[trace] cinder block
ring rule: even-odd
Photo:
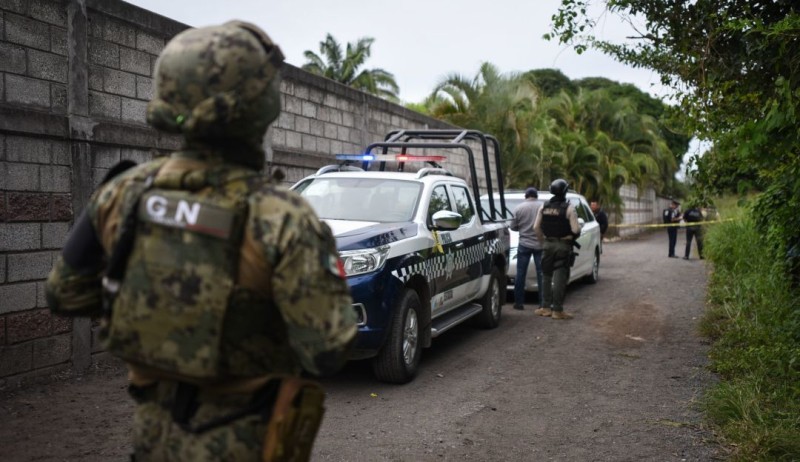
[[[154,93],[154,82],[152,78],[140,76],[136,76],[136,94],[137,98],[149,101],[153,99]]]
[[[286,130],[280,128],[272,127],[270,131],[271,131],[271,138],[270,143],[273,145],[285,146],[286,142]]]
[[[310,133],[315,136],[317,137],[321,137],[323,135],[324,131],[324,122],[317,120],[312,119],[310,122]]]
[[[103,34],[102,36],[105,40],[129,47],[134,48],[136,44],[136,31],[134,28],[124,24],[107,18],[103,27]]]
[[[329,113],[329,120],[330,122],[338,125],[342,125],[343,123],[342,112],[338,110],[331,110]]]
[[[56,165],[71,165],[71,161],[70,146],[68,142],[55,141],[51,141],[52,159],[52,163]]]
[[[337,139],[341,141],[345,141],[346,142],[350,140],[350,130],[348,127],[342,126],[337,126]]]
[[[144,52],[131,49],[132,48],[120,47],[120,69],[124,71],[132,72],[137,74],[144,75],[149,77],[151,75],[150,68],[150,55]]]
[[[6,278],[7,272],[6,268],[7,266],[7,259],[6,255],[4,255],[0,254],[0,283],[2,283],[6,282]],[[1,345],[4,342],[0,342]]]
[[[40,166],[41,184],[42,191],[48,192],[67,193],[71,192],[70,180],[71,171],[70,167],[65,166],[44,165]]]
[[[321,138],[317,138],[317,151],[321,153],[332,153],[331,148],[331,142],[329,139]]]
[[[56,54],[64,56],[68,56],[67,41],[67,29],[59,28],[61,27],[51,26],[51,44],[50,51]]]
[[[296,116],[288,112],[281,112],[277,120],[273,125],[273,127],[283,128],[290,131],[295,130],[295,118]]]
[[[121,100],[119,96],[92,91],[89,91],[89,109],[90,115],[95,116],[118,119],[120,118],[121,110]]]
[[[69,361],[71,353],[71,334],[62,334],[55,336],[46,338],[38,339],[33,342],[33,368],[39,368],[53,365]]]
[[[50,85],[46,81],[8,74],[6,77],[6,101],[14,103],[36,106],[46,109],[50,109]]]
[[[338,133],[338,129],[337,125],[330,123],[324,123],[324,136],[327,138],[331,139],[335,139],[336,138]]]
[[[108,169],[117,164],[120,160],[120,148],[97,146],[92,147],[92,166],[96,168],[103,168]]]
[[[136,49],[147,52],[153,55],[159,55],[164,47],[165,43],[164,39],[141,31],[137,31]]]
[[[311,135],[303,134],[302,137],[302,146],[304,150],[313,152],[317,152],[317,138]]]
[[[64,245],[70,229],[68,222],[55,222],[51,223],[42,223],[42,249],[61,249]]]
[[[46,293],[46,285],[44,280],[36,282],[36,289],[37,297],[36,308],[47,308]]]
[[[72,202],[72,194],[56,194],[52,196],[51,221],[72,221],[73,217]]]
[[[51,112],[58,114],[65,114],[67,110],[67,92],[66,85],[63,85],[55,83],[51,83]]]
[[[0,6],[4,10],[6,10],[24,15],[28,14],[29,0],[0,0]]]
[[[19,343],[37,338],[48,336],[51,330],[51,322],[49,310],[45,309],[38,309],[18,313],[14,313],[6,317],[7,331],[7,339],[9,344]]]
[[[344,125],[348,127],[355,128],[356,126],[355,119],[353,114],[349,112],[344,112],[346,113],[342,113],[342,125]]]
[[[34,18],[47,23],[63,27],[67,27],[67,18],[66,5],[64,5],[60,2],[56,2],[45,0],[32,0],[30,7],[29,14]]]
[[[121,116],[123,121],[134,122],[144,124],[146,123],[146,114],[147,102],[140,100],[126,98],[122,98],[122,112]]]
[[[300,85],[296,85],[294,91],[294,96],[295,96],[300,99],[307,100],[309,99],[309,91],[307,87]]]
[[[30,49],[28,52],[28,75],[36,78],[64,83],[67,81],[67,72],[68,66],[66,57],[46,52]]]
[[[58,334],[70,332],[72,328],[72,318],[51,314],[51,332],[54,334]]]
[[[0,315],[20,311],[29,310],[36,307],[36,283],[32,282],[17,284],[10,284],[0,285]]]
[[[17,254],[8,254],[8,282],[14,282],[38,280],[46,278],[52,266],[52,253],[48,251],[44,252],[37,252]]]
[[[39,192],[24,193],[14,192],[7,193],[8,203],[6,211],[6,220],[9,222],[17,222],[50,221],[50,215],[51,197],[47,194]]]
[[[42,50],[50,50],[50,30],[48,24],[35,20],[12,14],[7,13],[5,16],[5,25],[6,41]]]
[[[39,165],[20,163],[6,163],[7,176],[6,181],[6,188],[10,191],[35,191],[39,190]]]
[[[323,93],[323,92],[317,89],[313,88],[309,90],[309,97],[310,101],[316,105],[318,105],[322,103],[324,98]]]
[[[93,65],[88,65],[88,87],[90,90],[103,91],[103,68],[99,66]]]
[[[5,319],[4,317],[0,317],[0,347],[6,344],[6,336],[5,323]]]
[[[323,101],[323,105],[328,107],[335,108],[337,103],[337,100],[336,96],[330,93],[326,93],[324,96]]]
[[[286,147],[298,149],[302,148],[302,137],[300,133],[295,132],[291,131],[287,131],[286,136]]]
[[[93,38],[89,40],[88,47],[88,57],[89,63],[115,69],[119,69],[119,46],[101,39]]]
[[[105,68],[103,73],[104,91],[109,93],[131,97],[136,97],[136,75],[129,73]]]
[[[5,377],[31,370],[32,368],[33,342],[28,342],[23,344],[17,345],[0,346],[0,377]]]
[[[317,118],[317,113],[316,106],[313,102],[303,101],[301,109],[301,114],[306,117],[313,118]]]
[[[46,164],[50,164],[52,160],[50,145],[50,140],[8,135],[6,139],[7,152],[5,157],[8,161]]]
[[[0,42],[0,71],[21,74],[25,74],[27,67],[25,48],[19,46],[3,42]]]
[[[296,116],[295,119],[295,131],[302,133],[310,133],[310,121],[307,117]]]
[[[302,108],[302,102],[299,98],[292,96],[286,96],[285,101],[283,107],[283,112],[286,112],[294,114],[301,114]]]

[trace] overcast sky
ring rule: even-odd
[[[296,0],[127,0],[133,4],[195,27],[221,23],[231,19],[242,19],[260,25],[282,49],[289,63],[299,67],[305,63],[304,50],[319,52],[319,44],[329,32],[343,45],[363,37],[373,37],[372,54],[366,64],[366,68],[381,68],[393,74],[400,88],[400,98],[405,102],[421,102],[445,76],[454,72],[472,79],[483,62],[492,62],[502,73],[521,72],[533,69],[556,68],[572,79],[599,76],[634,85],[657,97],[665,93],[656,74],[620,64],[600,53],[590,51],[578,56],[572,49],[542,39],[561,0]],[[631,30],[613,17],[603,17],[597,32],[607,39],[622,39]]]

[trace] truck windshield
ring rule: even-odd
[[[320,218],[327,219],[380,222],[391,222],[412,221],[422,187],[420,183],[409,181],[382,179],[342,178],[322,178],[312,180],[294,189],[307,200]]]

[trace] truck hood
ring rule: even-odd
[[[414,223],[386,223],[324,219],[323,221],[330,227],[337,242],[337,247],[339,251],[353,250],[376,247],[416,236],[418,232],[418,225]]]

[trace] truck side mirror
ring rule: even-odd
[[[458,213],[446,210],[442,210],[433,214],[432,219],[433,225],[433,229],[444,231],[448,231],[458,229],[462,222],[462,216]]]

